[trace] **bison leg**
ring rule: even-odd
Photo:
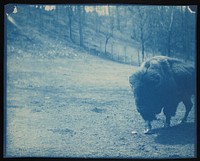
[[[193,105],[191,99],[186,99],[188,100],[184,100],[183,102],[185,106],[186,110],[184,117],[181,122],[181,123],[185,123],[187,120],[188,115],[191,110]]]
[[[172,116],[166,115],[166,119],[164,124],[164,128],[166,128],[170,127],[170,123],[171,117]]]
[[[178,104],[178,102],[171,102],[171,103],[164,107],[163,112],[165,114],[166,118],[164,125],[165,128],[170,127],[170,121],[172,116],[175,116],[176,111]]]
[[[151,133],[152,125],[151,127],[151,122],[149,121],[145,121],[145,126],[146,128],[144,133],[146,134],[150,134]]]

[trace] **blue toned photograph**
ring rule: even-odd
[[[156,159],[197,158],[196,89],[196,32],[197,6],[133,5],[101,4],[5,4],[4,9],[4,50],[4,88],[4,137],[3,141],[4,151],[3,158],[21,158],[26,157],[35,158],[105,158],[134,159]]]

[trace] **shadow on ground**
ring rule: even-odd
[[[161,144],[169,145],[182,144],[194,144],[196,140],[195,123],[194,122],[190,123],[181,124],[171,127],[163,129],[165,128],[154,129],[152,132],[158,134],[156,138],[155,137],[155,142]]]

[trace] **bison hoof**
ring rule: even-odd
[[[186,120],[182,120],[181,122],[180,120],[180,124],[183,124],[187,122]]]
[[[144,134],[152,134],[152,130],[150,129],[146,129],[144,132]]]

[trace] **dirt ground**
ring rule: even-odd
[[[150,135],[143,134],[144,126],[144,121],[136,110],[133,94],[130,88],[128,78],[137,68],[133,66],[121,64],[105,60],[99,58],[88,54],[83,51],[77,51],[69,47],[67,51],[67,56],[53,58],[49,57],[45,58],[28,54],[14,55],[10,49],[7,59],[7,107],[5,107],[6,116],[5,125],[5,157],[68,157],[95,158],[191,158],[196,156],[196,140],[194,106],[189,115],[188,123],[180,125],[179,122],[184,114],[184,106],[181,102],[178,108],[177,115],[172,118],[172,127],[167,129],[162,129],[164,117],[162,113],[158,116],[158,120],[153,122],[154,133]]]

